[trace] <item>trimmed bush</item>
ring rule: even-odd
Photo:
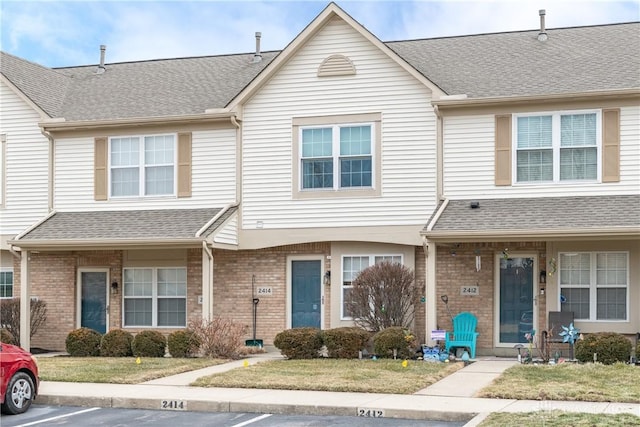
[[[610,332],[605,332],[601,333],[587,334],[583,340],[578,340],[575,344],[575,357],[581,362],[593,362],[594,353],[598,356],[596,361],[605,364],[612,364],[618,362],[628,362],[630,357],[632,345],[630,341],[621,334]]]
[[[86,328],[83,327],[72,331],[68,334],[65,343],[67,353],[73,357],[83,357],[98,356],[100,353],[100,344],[102,337],[100,333],[92,329]]]
[[[202,320],[204,319],[189,322],[189,329],[193,330],[200,343],[200,350],[205,357],[237,359],[241,357],[241,351],[243,347],[243,339],[248,329],[246,325],[237,322],[229,318],[221,317],[216,317],[210,320]]]
[[[164,357],[166,346],[166,338],[162,333],[152,330],[146,330],[137,334],[133,339],[131,347],[134,356],[138,357]]]
[[[340,327],[323,331],[322,335],[324,343],[327,348],[329,358],[340,358],[351,359],[359,357],[359,351],[365,348],[370,337],[371,333],[359,327]]]
[[[401,327],[389,327],[375,334],[373,338],[374,346],[374,352],[380,357],[393,357],[393,351],[396,350],[398,359],[413,358],[416,352],[415,345],[415,335],[410,331]]]
[[[274,346],[278,348],[284,356],[290,359],[310,359],[319,357],[319,352],[323,344],[321,330],[314,328],[293,328],[281,332],[277,334],[274,340]]]
[[[127,331],[120,329],[113,329],[105,334],[102,338],[100,346],[100,355],[104,357],[128,357],[133,355],[132,348],[133,335]]]
[[[167,341],[169,353],[170,353],[172,357],[177,358],[192,357],[196,355],[199,349],[201,343],[194,331],[190,329],[180,330],[171,333],[168,337]]]

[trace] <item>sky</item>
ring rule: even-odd
[[[125,1],[113,0],[91,1],[43,1],[0,0],[1,50],[48,67],[55,67],[97,64],[100,56],[99,45],[106,45],[106,63],[154,59],[254,52],[255,46],[255,31],[262,32],[261,46],[263,51],[283,49],[328,5],[329,1],[250,1],[246,0],[226,1],[211,0],[189,1]],[[546,9],[546,27],[552,28],[640,21],[640,1],[596,0],[507,0],[495,1],[417,0],[376,1],[370,0],[344,0],[335,2],[382,41],[415,39],[535,29],[539,27],[538,9]]]

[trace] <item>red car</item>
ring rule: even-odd
[[[0,400],[2,413],[11,414],[19,414],[28,410],[37,394],[39,384],[38,367],[35,358],[28,352],[19,347],[4,343],[0,343]]]

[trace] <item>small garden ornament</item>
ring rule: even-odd
[[[579,338],[580,333],[579,329],[575,328],[573,322],[567,327],[562,325],[562,331],[558,334],[563,337],[563,343],[569,343],[570,347],[570,358],[574,360],[574,345],[575,341]]]

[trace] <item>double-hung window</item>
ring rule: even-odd
[[[627,319],[628,280],[628,252],[582,252],[578,253],[561,253],[559,259],[559,271],[561,311],[573,311],[575,319],[590,321],[618,321]]]
[[[301,128],[300,142],[301,146],[301,190],[369,188],[373,187],[373,124],[359,124],[357,125],[338,125],[317,127]]]
[[[13,268],[0,268],[0,298],[13,298]]]
[[[356,279],[360,272],[373,265],[385,262],[403,264],[402,255],[359,255],[355,256],[343,256],[342,261],[342,302],[341,319],[352,319],[353,317],[348,307],[348,303],[350,300],[350,294],[353,287],[352,283]]]
[[[164,135],[119,137],[110,137],[110,193],[112,197],[163,196],[175,194],[176,137],[172,134]]]
[[[576,112],[565,112],[543,113],[517,115],[515,122],[515,181],[519,183],[590,181],[599,180],[601,136],[600,111],[578,111]]]
[[[129,327],[186,327],[186,292],[187,288],[185,268],[124,268],[124,326]]]

